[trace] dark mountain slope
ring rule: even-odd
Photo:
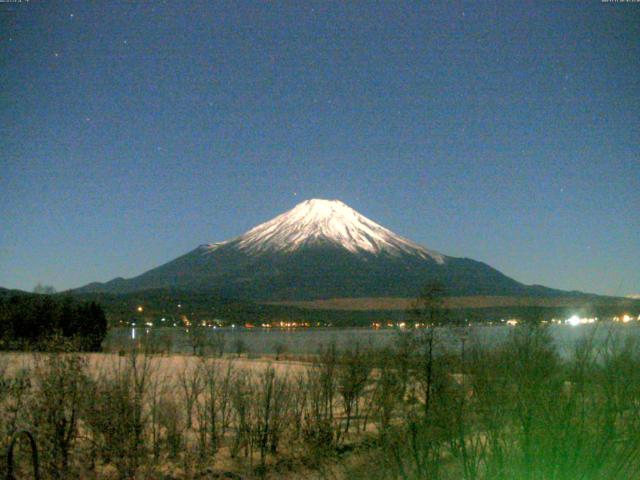
[[[81,288],[80,292],[125,293],[160,288],[215,292],[226,297],[241,298],[257,301],[278,300],[305,300],[344,297],[414,297],[427,282],[442,282],[449,294],[458,296],[475,295],[551,296],[567,293],[539,286],[526,286],[481,262],[466,258],[449,257],[427,249],[393,233],[359,214],[339,201],[310,200],[230,241],[202,246],[176,259],[131,279],[118,278],[104,284],[94,283]]]

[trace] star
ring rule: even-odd
[[[72,13],[70,13],[69,16],[72,20],[74,18],[74,14]]]

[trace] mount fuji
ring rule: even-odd
[[[222,242],[202,245],[180,257],[131,279],[118,278],[105,283],[93,283],[76,290],[82,292],[127,293],[160,288],[212,292],[230,297],[256,301],[285,301],[364,297],[415,297],[427,283],[436,281],[444,285],[449,295],[456,296],[484,295],[489,296],[553,296],[567,293],[539,286],[527,286],[512,279],[486,264],[471,259],[451,257],[426,248],[389,230],[360,214],[340,201],[313,199],[298,204],[291,210],[255,227],[236,238]]]

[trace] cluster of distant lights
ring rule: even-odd
[[[599,321],[598,317],[582,317],[575,314],[566,319],[551,319],[550,323],[555,324],[572,326],[574,327],[587,324],[593,324]],[[379,329],[385,327],[396,327],[403,329],[412,327],[417,329],[426,327],[426,323],[386,322],[373,322],[370,326],[374,329]],[[258,325],[262,328],[306,328],[314,326],[307,322],[290,322],[279,321],[270,323],[262,323]],[[636,318],[628,314],[620,316],[615,316],[610,319],[614,322],[625,324],[634,321],[640,322],[640,315]],[[511,326],[515,326],[519,324],[521,320],[514,318],[508,319],[501,319],[501,323]],[[202,320],[201,326],[216,329],[220,327],[218,324]],[[188,329],[192,324],[184,314],[179,323]],[[144,312],[144,307],[140,305],[136,307],[136,311],[140,313]],[[147,328],[155,326],[152,322],[148,321],[143,324]],[[253,328],[257,325],[250,323],[245,323],[244,328]],[[166,318],[162,316],[161,321],[163,323],[168,322]],[[173,322],[174,327],[178,327],[178,322]],[[231,324],[230,328],[236,328],[236,324]],[[130,326],[137,327],[134,321]],[[469,326],[472,322],[465,321]],[[176,306],[181,309],[181,303]],[[541,323],[549,323],[545,320]],[[316,326],[322,326],[318,322]],[[134,339],[136,334],[132,332]]]
[[[587,324],[592,324],[598,322],[598,317],[581,317],[577,315],[573,315],[565,320],[564,324],[572,326],[577,326]],[[636,318],[628,314],[625,314],[621,316],[614,316],[612,319],[613,322],[625,324],[634,321],[640,321],[640,315]]]
[[[332,326],[332,323],[325,323],[317,322],[313,324],[309,322],[289,321],[274,321],[270,323],[260,323],[256,324],[249,322],[239,325],[247,329],[251,329],[257,327],[261,327],[266,329],[275,328],[281,328],[288,329],[328,326]],[[192,323],[186,315],[180,315],[180,319],[176,321],[173,319],[169,320],[165,317],[160,318],[160,325],[164,326],[168,324],[174,327],[185,327],[187,332],[192,325]],[[221,321],[217,319],[213,321],[201,320],[198,326],[216,329],[224,327]],[[132,322],[129,324],[132,328],[132,338],[135,338],[135,327],[146,327],[147,330],[157,325],[150,321],[143,322],[145,323]],[[139,313],[144,313],[144,306],[138,305],[134,310]],[[228,326],[233,329],[239,326],[235,323]],[[182,304],[177,304],[177,308],[182,308]]]
[[[566,319],[564,323],[572,326],[576,326],[586,324],[590,324],[594,323],[599,320],[598,319],[597,317],[593,317],[589,318],[585,317],[580,317],[577,315],[572,315],[572,316],[567,319]]]
[[[551,319],[550,323],[562,325],[577,326],[589,324],[593,324],[599,321],[599,317],[581,317],[575,314],[566,319]],[[615,316],[611,318],[612,321],[618,323],[628,323],[634,321],[640,321],[640,315],[636,318],[628,314],[625,314],[621,316]],[[518,325],[520,321],[517,319],[510,319],[505,322],[508,325],[513,326]],[[541,323],[549,323],[548,321],[544,321]]]
[[[593,324],[599,321],[599,317],[581,317],[578,315],[573,315],[566,319],[551,319],[551,321],[544,320],[540,323],[546,324],[550,323],[554,324],[563,325],[576,326],[589,324]],[[417,329],[427,327],[427,324],[421,323],[409,324],[405,322],[400,322],[394,323],[388,322],[385,327],[397,327],[401,329],[404,329],[412,327]],[[627,323],[635,321],[640,322],[640,315],[636,318],[627,314],[620,316],[615,316],[610,319],[614,322],[621,323]],[[520,319],[514,318],[507,319],[501,319],[500,323],[510,326],[516,326],[522,322]],[[385,326],[385,324],[378,322],[373,322],[371,325],[372,328],[377,330]],[[470,326],[472,323],[465,320],[465,323]],[[486,322],[490,325],[494,325],[494,322]]]

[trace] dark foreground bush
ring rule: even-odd
[[[0,297],[0,349],[33,349],[41,348],[43,343],[54,337],[60,337],[66,340],[73,340],[75,348],[84,351],[98,351],[107,331],[107,323],[105,315],[101,307],[94,302],[79,302],[69,297],[57,297],[45,295],[25,295],[12,296],[8,298]]]

